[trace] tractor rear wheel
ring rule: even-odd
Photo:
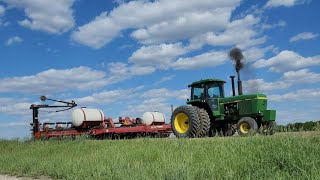
[[[244,117],[240,119],[237,124],[237,128],[240,135],[243,136],[254,135],[256,134],[258,130],[258,126],[256,122],[253,118],[249,117]]]
[[[176,108],[173,113],[171,117],[171,124],[174,135],[179,138],[184,138],[189,137],[191,138],[196,137],[198,132],[200,128],[200,116],[199,118],[197,107],[189,106],[181,106],[177,108]]]
[[[200,120],[200,126],[199,130],[197,134],[197,137],[204,137],[208,136],[210,127],[210,118],[206,110],[202,108],[198,108],[197,111],[198,109],[198,113]]]

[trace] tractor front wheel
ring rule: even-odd
[[[173,132],[177,138],[186,138],[188,137],[191,138],[196,137],[198,132],[200,128],[200,118],[198,114],[198,110],[197,107],[189,106],[181,106],[177,108],[176,108],[173,113],[171,117],[171,124]]]
[[[277,125],[275,121],[270,121],[272,122],[269,122],[262,124],[260,128],[259,133],[265,135],[273,135],[275,132],[276,125]]]
[[[267,126],[267,135],[271,135],[275,134],[275,129],[277,125],[275,121],[271,121],[273,122],[269,122]]]
[[[240,135],[243,136],[255,135],[256,134],[258,130],[258,126],[256,122],[253,118],[249,117],[244,117],[240,119],[237,124],[237,128]]]

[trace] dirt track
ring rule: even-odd
[[[26,177],[20,177],[5,175],[0,175],[0,180],[36,180],[34,179],[36,178]],[[37,180],[49,180],[49,178],[39,178],[41,179],[35,179]]]

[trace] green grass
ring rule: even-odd
[[[320,175],[320,132],[300,132],[298,133],[282,133],[272,136],[238,137],[191,139],[140,139],[115,141],[105,140],[101,141],[95,140],[55,141],[45,141],[25,142],[0,140],[0,173],[22,176],[31,176],[35,177],[46,176],[57,179],[200,179],[319,179]]]

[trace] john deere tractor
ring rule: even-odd
[[[171,117],[171,123],[174,134],[178,137],[199,137],[214,136],[218,135],[223,136],[231,136],[237,132],[243,136],[253,135],[257,133],[268,135],[274,134],[276,114],[276,110],[267,110],[267,96],[263,94],[249,94],[243,95],[242,90],[242,84],[239,71],[241,68],[241,64],[236,64],[236,69],[238,76],[238,96],[235,95],[234,80],[234,76],[230,76],[232,85],[232,92],[233,96],[229,97],[225,97],[224,88],[225,81],[220,79],[207,79],[194,82],[188,86],[191,88],[191,98],[186,102],[189,105],[177,107],[174,111]],[[243,58],[241,53],[239,62]]]

